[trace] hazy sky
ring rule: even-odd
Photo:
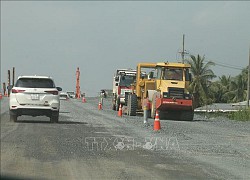
[[[111,89],[114,71],[118,68],[135,68],[138,62],[156,62],[171,61],[176,62],[181,56],[177,53],[182,47],[182,35],[185,34],[185,49],[192,54],[197,55],[198,53],[215,62],[232,66],[236,68],[246,67],[248,63],[248,54],[250,42],[250,2],[226,1],[219,2],[211,1],[207,2],[189,1],[182,2],[162,1],[157,2],[149,1],[143,1],[133,2],[129,1],[115,2],[60,1],[16,2],[1,1],[1,82],[7,82],[7,70],[16,67],[16,76],[23,75],[48,75],[53,77],[57,85],[62,87],[64,91],[75,90],[76,78],[75,79],[76,70],[79,66],[81,74],[80,79],[81,91],[86,92],[88,96],[96,95],[101,88]],[[217,76],[226,75],[234,76],[240,73],[240,70],[218,66],[212,68]]]

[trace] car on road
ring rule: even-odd
[[[60,100],[69,100],[69,95],[65,92],[60,92],[59,97],[60,95]]]
[[[33,116],[45,116],[50,117],[50,122],[54,123],[58,123],[60,106],[59,92],[63,89],[60,87],[56,87],[54,81],[51,77],[45,76],[38,76],[19,76],[15,84],[11,89],[9,101],[9,106],[10,120],[16,122],[18,116],[26,115]]]
[[[75,92],[73,91],[68,91],[67,93],[70,98],[75,98]]]

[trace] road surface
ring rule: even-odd
[[[214,119],[206,119],[200,116],[195,116],[195,121],[185,121],[161,120],[162,129],[158,132],[153,132],[153,119],[149,119],[149,125],[144,125],[142,116],[132,117],[124,116],[119,118],[116,112],[111,110],[111,99],[104,99],[103,110],[98,110],[98,98],[87,98],[87,102],[83,103],[79,100],[61,101],[59,124],[51,124],[48,117],[38,117],[20,116],[17,123],[9,122],[8,105],[8,100],[5,96],[1,101],[1,176],[10,178],[31,179],[125,179],[250,179],[250,122],[240,122],[228,120],[222,118]]]

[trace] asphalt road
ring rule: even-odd
[[[103,109],[98,111],[98,98],[87,98],[87,104],[77,100],[61,101],[59,124],[51,124],[48,117],[38,117],[20,116],[17,123],[9,122],[8,107],[8,100],[5,96],[1,101],[1,176],[28,179],[150,179],[250,179],[250,122],[240,122],[228,120],[222,118],[212,119],[206,119],[200,116],[195,116],[195,120],[191,122],[167,120],[161,121],[162,129],[158,132],[153,132],[153,119],[149,119],[149,126],[144,126],[142,116],[130,117],[126,116],[118,117],[116,112],[111,110],[110,99],[105,99]]]

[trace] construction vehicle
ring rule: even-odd
[[[135,116],[137,111],[142,111],[147,104],[148,109],[148,113],[153,119],[155,116],[156,110],[158,110],[161,119],[193,120],[194,113],[193,102],[193,97],[188,90],[189,85],[191,81],[191,74],[189,73],[190,65],[182,63],[167,63],[139,63],[137,67],[136,80],[132,86],[132,92],[128,94],[127,107],[127,114],[131,116]],[[146,72],[147,76],[144,75],[140,72]]]
[[[112,109],[118,111],[119,109],[120,104],[122,105],[126,105],[126,100],[125,96],[127,96],[127,94],[131,92],[131,84],[133,84],[136,78],[136,70],[128,69],[117,69],[114,75],[113,80],[113,84],[112,103]]]

